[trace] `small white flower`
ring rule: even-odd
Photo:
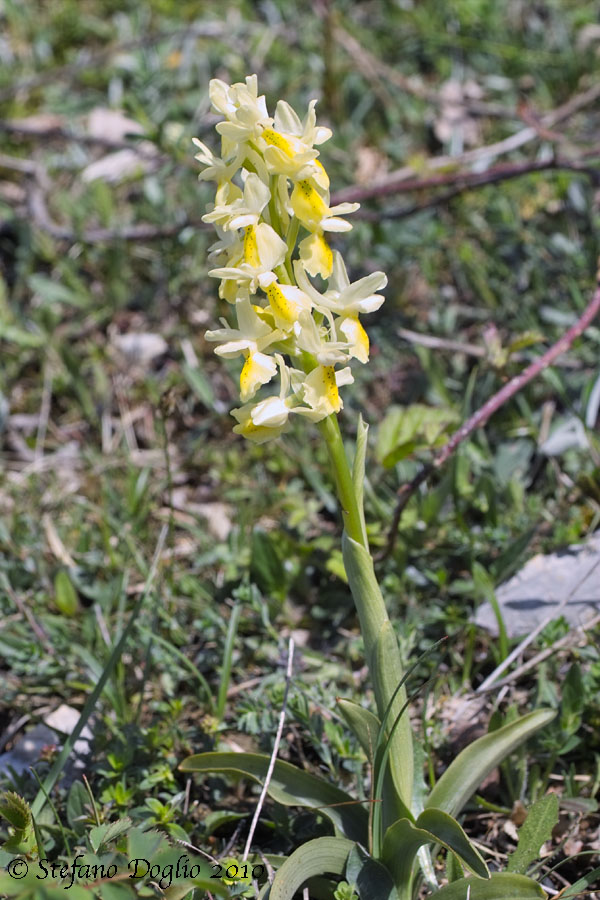
[[[249,173],[246,178],[244,185],[243,198],[236,212],[236,216],[229,222],[228,229],[244,228],[250,225],[257,225],[262,212],[269,202],[271,195],[269,187],[254,173]]]
[[[321,294],[312,286],[301,263],[296,262],[294,266],[295,275],[299,285],[311,298],[315,304],[328,309],[341,316],[355,316],[361,313],[368,313],[376,311],[382,304],[385,298],[376,292],[386,286],[387,280],[385,273],[378,271],[362,278],[355,282],[350,283],[342,257],[338,252],[334,251],[333,268],[327,291]]]
[[[209,87],[209,94],[214,110],[224,115],[227,121],[216,124],[216,131],[233,144],[251,140],[259,135],[264,127],[269,127],[273,120],[269,117],[264,96],[258,96],[257,83],[257,75],[247,76],[245,83],[237,83],[231,86],[218,79],[211,80]]]
[[[256,425],[252,418],[252,414],[260,404],[248,403],[242,407],[236,408],[231,411],[232,416],[236,419],[238,423],[233,429],[234,433],[239,434],[257,444],[261,444],[279,437],[284,431],[288,425],[287,415],[282,425]]]
[[[344,406],[338,390],[340,386],[354,382],[349,366],[336,372],[332,366],[318,366],[307,375],[304,382],[303,396],[305,401],[318,417],[313,421],[318,421],[327,416],[340,411]]]
[[[263,151],[263,156],[269,170],[274,173],[283,175],[295,181],[312,178],[321,189],[326,190],[329,186],[329,179],[323,166],[317,159],[318,151],[314,150],[314,145],[322,143],[331,137],[330,129],[316,125],[316,118],[314,110],[316,99],[309,103],[308,113],[303,123],[293,109],[284,101],[278,101],[273,128],[265,128],[261,135],[261,144]]]
[[[308,296],[296,286],[278,283],[274,277],[263,280],[262,287],[269,301],[271,311],[278,327],[284,331],[289,332],[294,326],[303,311],[311,311],[311,302]]]
[[[308,113],[302,123],[296,113],[286,101],[280,100],[277,104],[274,122],[277,131],[286,132],[301,139],[304,144],[310,147],[321,144],[330,139],[333,131],[324,126],[317,126],[315,108],[317,102],[314,98],[309,103]]]
[[[218,224],[225,230],[231,230],[257,224],[263,210],[270,200],[271,193],[269,187],[261,181],[257,175],[250,173],[245,180],[243,192],[236,186],[228,182],[223,188],[223,194],[227,190],[225,201],[215,206],[213,210],[202,217],[203,221]]]
[[[329,323],[329,330],[323,326],[318,326],[310,312],[302,312],[294,326],[294,333],[297,346],[300,350],[308,353],[315,357],[321,366],[331,366],[348,361],[349,345],[345,342],[339,342],[331,339],[331,335],[335,332],[330,318]]]
[[[244,157],[243,148],[240,148],[231,161],[227,162],[213,154],[211,150],[201,141],[196,138],[192,138],[193,143],[200,149],[200,153],[196,154],[195,158],[206,167],[198,176],[199,180],[213,180],[220,184],[229,181],[238,170],[243,161]]]
[[[243,194],[240,188],[230,181],[226,181],[218,186],[215,196],[215,202],[212,208],[202,217],[202,221],[213,224],[226,230],[231,219],[235,214],[236,207],[243,201]]]
[[[332,309],[341,314],[370,313],[380,308],[385,298],[376,292],[384,288],[387,284],[387,277],[383,271],[377,271],[354,282],[350,283],[344,262],[340,253],[336,251],[334,257],[332,276],[328,286],[328,294],[331,294]]]
[[[349,347],[350,356],[358,359],[361,363],[366,364],[369,359],[370,342],[367,334],[357,316],[350,316],[345,318],[337,320],[337,327],[347,339]]]
[[[267,223],[262,222],[255,226],[248,226],[245,232],[243,244],[243,259],[235,265],[216,268],[209,271],[210,276],[227,280],[231,280],[241,286],[247,287],[254,294],[259,285],[268,284],[276,277],[273,270],[283,263],[287,252],[287,246],[285,242]]]
[[[240,394],[243,401],[249,400],[256,392],[260,386],[269,382],[277,372],[276,362],[262,351],[286,337],[280,330],[274,329],[262,318],[251,304],[249,298],[245,296],[237,300],[236,305],[238,328],[230,328],[223,319],[223,328],[207,332],[205,336],[207,340],[221,342],[215,349],[216,354],[226,358],[231,358],[243,354],[246,358],[240,377]]]
[[[239,408],[232,410],[232,415],[238,420],[238,425],[233,428],[234,432],[241,434],[257,443],[262,443],[278,436],[287,428],[289,416],[294,399],[289,393],[290,389],[292,372],[286,365],[281,355],[276,353],[275,359],[281,375],[279,395],[268,398],[255,404],[251,403]]]

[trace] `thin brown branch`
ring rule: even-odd
[[[288,697],[293,671],[294,643],[293,638],[290,638],[288,644],[288,652],[284,692],[280,714],[272,752],[263,786],[252,820],[247,839],[242,859],[243,863],[247,860],[257,824],[266,798],[269,785],[274,769],[281,740],[286,714]]]
[[[408,342],[436,350],[442,350],[483,358],[487,355],[487,350],[483,347],[475,344],[456,341],[439,337],[435,335],[429,335],[403,328],[398,328],[397,333],[400,338]]]
[[[454,156],[444,155],[427,160],[425,164],[427,170],[431,172],[451,168],[456,172],[465,167],[497,158],[520,148],[540,137],[540,129],[548,130],[569,118],[582,109],[600,99],[600,82],[595,82],[591,87],[572,97],[562,105],[540,117],[535,125],[530,125],[514,134],[497,142],[479,147]],[[370,192],[363,194],[364,198],[376,196],[384,196],[398,191],[403,182],[418,177],[418,173],[412,166],[404,166],[375,181],[371,184],[360,188]],[[350,201],[357,186],[351,186],[336,193],[331,202],[336,203]]]
[[[447,172],[423,178],[404,179],[393,184],[385,183],[350,187],[335,195],[332,202],[361,202],[365,200],[386,197],[392,194],[429,190],[450,185],[453,189],[424,203],[398,210],[385,210],[367,214],[376,218],[398,218],[443,202],[473,188],[496,183],[534,173],[551,170],[565,170],[583,174],[593,179],[596,183],[600,182],[600,170],[586,163],[581,159],[569,159],[554,157],[541,161],[532,160],[510,163],[501,163],[494,167],[482,172],[462,171]],[[592,151],[595,156],[600,156],[600,147]]]
[[[415,492],[430,476],[444,465],[457,449],[472,433],[486,424],[489,418],[525,386],[547,368],[580,337],[600,311],[600,267],[596,276],[597,287],[591,301],[577,321],[541,356],[525,368],[521,373],[510,380],[464,423],[434,457],[432,461],[423,467],[415,478],[401,486],[397,492],[398,498],[388,536],[387,544],[379,559],[386,559],[393,550],[401,516],[409,500]]]
[[[52,140],[55,139],[74,142],[80,144],[100,147],[113,151],[126,149],[132,150],[142,158],[157,159],[157,153],[154,145],[150,148],[145,147],[138,142],[127,140],[117,140],[98,135],[74,131],[57,122],[45,125],[24,120],[10,119],[0,121],[0,133],[6,133],[21,138]],[[165,161],[171,158],[166,154],[161,154],[158,158]],[[148,141],[147,137],[142,139]]]
[[[458,353],[483,359],[490,354],[485,347],[467,342],[463,342],[423,333],[404,328],[398,328],[396,333],[401,339],[410,343],[436,350],[447,351],[453,353]],[[581,369],[581,361],[572,357],[567,357],[556,364],[567,369]],[[524,362],[528,357],[526,353],[519,351],[510,353],[511,362]]]
[[[439,90],[427,87],[419,78],[404,75],[379,59],[362,45],[357,38],[339,24],[333,30],[335,39],[371,83],[375,92],[377,82],[380,91],[384,91],[386,97],[392,99],[387,86],[391,85],[412,96],[436,106],[441,106],[446,102]],[[461,102],[465,109],[474,115],[516,119],[520,117],[519,112],[498,104],[465,97]]]
[[[68,227],[60,225],[53,220],[47,208],[46,196],[51,186],[46,171],[41,165],[30,160],[24,160],[0,154],[0,169],[4,168],[24,174],[28,179],[27,202],[27,212],[29,223],[59,240],[92,244],[117,240],[134,241],[148,241],[178,235],[184,228],[191,227],[199,229],[206,228],[205,223],[185,218],[176,223],[165,225],[156,225],[149,223],[141,223],[113,228],[92,228],[78,232]]]

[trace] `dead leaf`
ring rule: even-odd
[[[376,148],[368,146],[362,146],[357,149],[356,154],[357,162],[354,175],[354,181],[358,184],[369,184],[383,177],[388,171],[388,158]]]
[[[124,140],[128,134],[140,135],[144,133],[143,126],[120,111],[103,107],[97,107],[90,112],[87,121],[87,131],[90,136],[101,138],[110,141],[119,142]]]
[[[45,133],[54,129],[62,129],[67,123],[67,119],[63,116],[50,113],[42,113],[16,119],[9,119],[7,124],[23,133],[24,132],[35,134]]]
[[[137,365],[147,368],[153,361],[168,351],[168,344],[160,334],[144,332],[130,332],[130,333],[114,335],[111,340],[112,345],[122,356],[125,363],[130,366]]]
[[[103,180],[109,183],[117,183],[132,177],[137,177],[150,172],[155,168],[155,162],[139,155],[135,150],[124,149],[102,157],[84,168],[81,172],[80,177],[84,182],[89,183],[95,180]]]
[[[42,522],[46,534],[46,538],[50,549],[54,556],[58,560],[68,567],[73,568],[77,565],[66,549],[50,517],[47,513],[42,516]]]
[[[481,143],[481,137],[479,124],[476,118],[469,113],[467,101],[482,98],[483,92],[477,83],[472,80],[461,82],[455,79],[449,79],[440,87],[440,97],[441,101],[439,113],[434,123],[434,132],[440,143],[448,143],[458,136],[461,146],[475,146]]]

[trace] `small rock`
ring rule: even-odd
[[[122,355],[129,365],[140,365],[147,368],[154,360],[167,352],[168,346],[166,341],[161,335],[153,333],[142,333],[133,332],[124,334],[116,335],[112,338],[112,344]]]
[[[55,746],[60,750],[62,746],[61,739],[73,731],[80,717],[80,712],[64,703],[46,717],[45,722],[37,724],[17,740],[10,751],[0,754],[0,774],[11,775],[11,770],[17,775],[21,775],[39,762],[47,747]],[[68,760],[60,783],[64,786],[69,786],[86,766],[86,758],[91,750],[92,731],[86,724]]]
[[[49,728],[42,724],[38,724],[23,735],[15,744],[13,749],[0,755],[0,774],[10,774],[11,768],[16,775],[21,775],[38,762],[44,749],[50,745],[57,745],[57,734]]]
[[[564,550],[549,554],[538,554],[528,561],[521,571],[496,590],[496,595],[508,636],[515,637],[528,634],[542,622],[557,616],[563,616],[572,627],[582,626],[600,611],[600,530],[584,544],[571,546]],[[490,604],[486,601],[478,608],[473,622],[494,635],[498,635],[497,620]]]
[[[231,509],[228,505],[220,502],[193,504],[192,511],[203,517],[207,523],[208,529],[212,535],[220,541],[225,541],[228,537],[232,528],[232,522],[230,517]]]

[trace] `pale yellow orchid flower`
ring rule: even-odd
[[[236,311],[238,328],[230,328],[225,320],[222,320],[223,328],[206,332],[205,338],[210,341],[222,342],[215,349],[216,354],[225,358],[231,358],[244,354],[245,360],[240,377],[240,394],[242,401],[250,400],[262,384],[267,384],[277,372],[276,360],[263,352],[269,347],[286,337],[279,329],[272,329],[257,312],[251,304],[248,295],[236,300]]]

